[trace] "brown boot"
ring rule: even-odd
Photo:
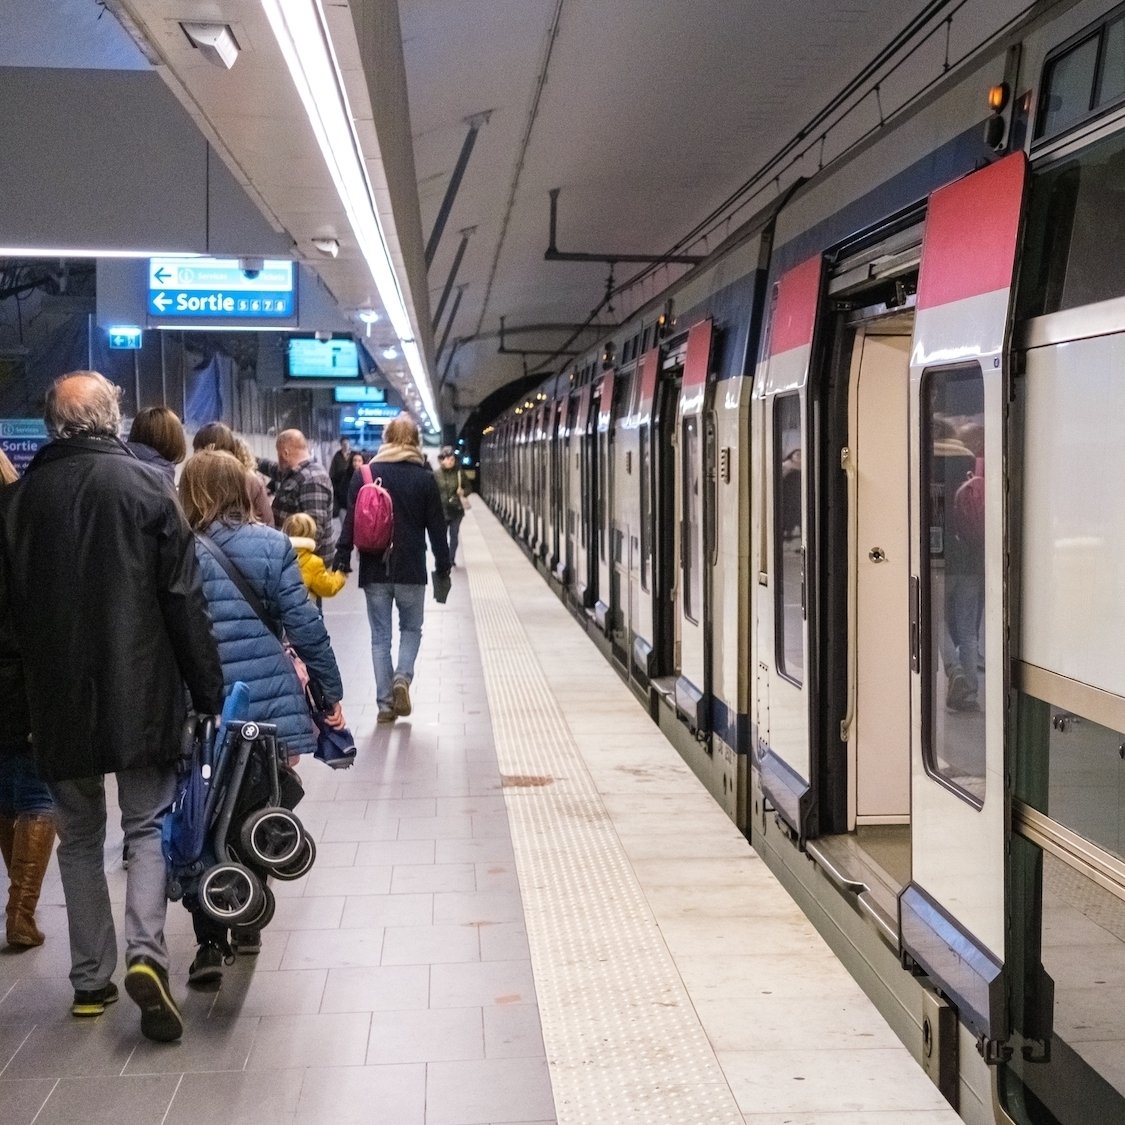
[[[15,821],[13,817],[5,816],[0,816],[0,850],[6,871],[11,869]]]
[[[25,948],[44,944],[44,936],[35,923],[34,915],[55,837],[55,825],[52,817],[43,815],[18,816],[15,823],[12,859],[10,869],[11,886],[8,900],[6,936],[9,946]]]

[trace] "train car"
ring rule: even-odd
[[[1086,2],[1041,5],[870,138],[774,202],[588,356],[540,390],[545,475],[535,487],[508,470],[523,416],[498,419],[484,446],[490,500],[717,799],[799,901],[965,1120],[1040,1125],[1125,1121],[1125,745],[1125,534],[1116,439],[1125,437],[1125,396],[1117,371],[1125,359],[1125,7]]]

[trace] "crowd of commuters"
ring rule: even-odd
[[[161,1042],[180,1038],[184,1024],[170,984],[164,929],[167,906],[162,824],[173,799],[181,735],[188,712],[218,717],[233,682],[248,684],[249,718],[276,725],[278,742],[293,763],[317,747],[303,683],[279,636],[298,654],[318,686],[327,725],[344,728],[343,684],[318,600],[339,593],[351,568],[356,502],[365,458],[342,444],[329,473],[314,459],[300,430],[277,435],[277,461],[261,460],[221,421],[204,426],[194,436],[190,458],[181,420],[165,406],[141,410],[122,442],[119,389],[95,371],[79,371],[57,379],[46,396],[45,417],[50,438],[20,478],[0,453],[0,847],[10,880],[5,937],[14,950],[43,943],[34,915],[55,838],[67,912],[74,1016],[96,1016],[117,999],[118,948],[103,860],[107,815],[105,775],[114,774],[126,850],[125,991],[140,1009],[142,1034]],[[380,723],[411,714],[410,686],[421,640],[427,582],[426,537],[434,556],[435,576],[447,582],[464,502],[460,479],[443,450],[439,472],[430,472],[415,423],[401,417],[389,424],[372,465],[393,503],[394,545],[382,552],[359,551],[359,582],[367,601]],[[258,952],[260,937],[254,930],[227,932],[188,898],[199,948],[188,974],[189,985],[215,984],[233,955]],[[400,640],[397,662],[391,657],[392,615],[398,605]],[[344,514],[338,545],[334,519]]]

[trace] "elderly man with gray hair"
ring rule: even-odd
[[[218,715],[223,703],[223,678],[196,561],[193,537],[164,473],[137,460],[119,439],[118,389],[97,372],[81,371],[62,376],[47,392],[46,423],[53,440],[39,451],[22,479],[0,494],[0,630],[20,655],[24,669],[36,768],[49,786],[56,805],[59,865],[68,914],[75,1016],[98,1016],[119,994],[111,978],[117,964],[117,945],[103,861],[106,821],[105,774],[115,773],[121,821],[130,857],[125,904],[126,992],[140,1006],[142,1034],[159,1042],[179,1039],[184,1025],[168,984],[168,953],[164,938],[166,874],[160,839],[164,816],[173,800],[180,742],[187,708],[185,683],[196,711]]]
[[[325,467],[312,459],[305,435],[298,429],[286,429],[276,437],[277,462],[259,459],[258,470],[270,478],[271,486],[275,489],[272,505],[276,527],[280,529],[289,516],[302,512],[309,514],[316,523],[316,554],[329,564],[334,556],[336,535],[333,523],[334,495],[333,486]]]

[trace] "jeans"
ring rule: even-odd
[[[447,528],[450,558],[451,562],[455,562],[459,538],[459,530],[463,515],[463,513],[451,518],[447,519]]]
[[[976,696],[978,689],[979,638],[983,607],[983,574],[945,574],[945,631],[942,656],[948,676],[960,671],[965,678],[967,695]]]
[[[372,659],[377,691],[377,702],[381,709],[390,709],[393,701],[393,683],[396,678],[403,678],[409,683],[413,678],[415,663],[421,642],[426,586],[400,583],[378,583],[364,587],[371,633]],[[391,653],[393,608],[396,603],[399,611],[399,650],[397,664],[393,661]]]
[[[4,746],[0,747],[0,815],[12,818],[22,815],[37,815],[51,813],[52,801],[46,784],[37,776],[31,751],[25,745],[15,749]]]
[[[67,910],[72,964],[70,979],[75,990],[92,990],[106,986],[117,965],[117,943],[104,866],[106,811],[104,776],[49,783],[55,802],[58,839],[57,855]],[[167,902],[165,862],[161,845],[162,821],[174,798],[176,777],[173,765],[119,771],[116,775],[121,820],[130,859],[126,883],[125,930],[127,962],[143,954],[167,971],[169,961],[164,935]]]

